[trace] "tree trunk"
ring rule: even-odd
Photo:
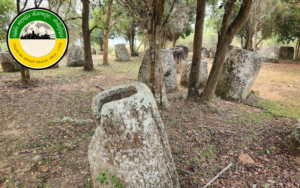
[[[82,2],[82,29],[83,35],[84,53],[84,70],[87,71],[91,71],[95,68],[93,68],[93,63],[91,51],[90,36],[91,33],[89,29],[89,22],[86,20],[89,20],[89,7],[90,1],[88,0],[81,0]]]
[[[129,42],[130,46],[130,52],[131,56],[134,56],[134,45],[135,33],[135,29],[133,25],[130,30],[130,38]]]
[[[254,46],[253,51],[256,52],[257,50],[257,44],[258,46],[257,42],[258,28],[258,24],[259,18],[256,17],[260,15],[257,13],[257,6],[259,5],[259,1],[257,1],[256,3],[255,1],[255,5],[254,7],[255,11],[254,18],[255,19],[254,22],[255,22],[254,27]]]
[[[190,100],[195,100],[199,93],[198,93],[199,70],[201,59],[202,44],[203,34],[203,29],[205,16],[205,12],[206,0],[198,0],[197,3],[197,11],[196,18],[195,31],[193,49],[193,54],[191,68],[189,80],[188,90],[188,94],[187,99]]]
[[[103,35],[104,41],[104,46],[103,61],[103,65],[109,65],[108,60],[108,42],[110,29],[111,13],[113,0],[109,0],[108,5],[107,13],[107,17],[106,21],[105,30]]]
[[[108,60],[108,41],[109,35],[105,33],[103,36],[104,40],[104,46],[103,61],[103,65],[109,65]]]
[[[238,14],[234,21],[229,25],[229,21],[234,5],[234,1],[229,1],[225,10],[222,23],[222,27],[218,37],[218,41],[216,54],[214,59],[212,68],[200,99],[201,101],[206,103],[211,101],[213,99],[215,92],[221,73],[223,69],[224,59],[225,59],[228,48],[237,32],[242,28],[246,21],[249,15],[251,8],[253,0],[249,0],[244,2],[241,6]]]
[[[244,46],[243,41],[243,36],[241,36],[241,48],[245,47]]]
[[[175,47],[176,45],[176,40],[177,42],[176,36],[173,36],[172,39],[172,47]]]
[[[149,38],[150,60],[149,83],[149,87],[153,94],[157,104],[158,108],[165,108],[169,107],[169,104],[167,100],[165,88],[163,81],[163,76],[161,56],[161,51],[160,53],[161,45],[161,31],[162,21],[164,9],[164,1],[158,0],[155,1],[157,2],[152,4],[154,12],[150,18],[149,20],[148,33]]]
[[[28,68],[23,67],[25,66],[20,65],[21,80],[23,82],[27,82],[28,78],[27,80],[26,72],[26,69]]]
[[[21,81],[23,82],[27,82],[30,77],[29,69],[21,65],[20,65]],[[20,14],[21,13],[20,0],[17,0],[17,14]],[[27,0],[26,0],[24,4],[25,7],[27,3]]]
[[[103,41],[104,40],[100,39],[100,51],[103,51]]]
[[[162,47],[164,50],[166,48],[166,44],[167,34],[165,33],[163,38]]]
[[[252,44],[253,32],[251,28],[250,29],[250,25],[249,27],[246,31],[246,37],[244,49],[249,50],[252,48]]]
[[[296,60],[300,60],[300,37],[298,37],[298,40],[296,44],[295,54],[295,58]]]

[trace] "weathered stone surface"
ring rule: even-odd
[[[103,55],[104,52],[103,51],[99,51],[98,50],[97,55]]]
[[[176,65],[177,73],[181,73],[183,69],[183,65],[185,58],[186,60],[188,56],[188,52],[185,51],[184,48],[180,47],[176,47],[168,49],[171,50],[173,54],[174,59],[176,63]]]
[[[291,136],[289,146],[292,153],[297,156],[300,156],[300,123],[298,123],[295,127],[291,134]]]
[[[116,60],[119,61],[123,62],[131,60],[129,58],[129,53],[125,45],[126,44],[116,44],[115,47]]]
[[[259,54],[261,54],[264,58],[264,60],[262,61],[267,62],[279,63],[278,58],[279,48],[277,47],[266,47],[262,48],[259,52]]]
[[[97,127],[90,143],[88,153],[89,160],[92,178],[94,182],[98,174],[105,171],[105,169],[109,169],[109,173],[119,179],[126,187],[131,188],[136,187],[175,188],[179,187],[178,177],[171,152],[166,132],[157,107],[156,102],[149,88],[144,83],[134,83],[105,90],[93,98],[92,108]],[[100,188],[113,188],[112,184],[107,185],[97,182],[93,187]]]
[[[166,92],[170,92],[178,90],[177,89],[177,73],[172,51],[171,51],[167,49],[161,49],[161,55],[164,79],[164,81]],[[150,53],[149,49],[148,49],[145,54],[140,68],[138,77],[138,81],[147,84],[145,85],[149,85],[149,80],[150,60]]]
[[[92,47],[91,46],[91,51],[92,55],[96,55],[96,50]]]
[[[206,60],[204,59],[209,58],[210,58],[210,54],[208,50],[206,49],[207,48],[203,49],[201,53],[202,59]]]
[[[68,56],[66,64],[67,64],[67,67],[79,67],[83,66],[84,62],[84,53],[81,47],[80,46],[72,45],[74,46],[70,46],[68,50]]]
[[[133,56],[139,56],[139,52],[135,50],[132,51],[134,52],[130,55]]]
[[[188,46],[181,44],[175,46],[178,47],[179,47],[183,49],[184,53],[184,60],[188,59],[189,57],[189,51],[190,51]]]
[[[187,59],[184,64],[184,68],[182,73],[181,75],[180,84],[183,86],[188,87],[190,73],[191,67],[192,59]],[[199,81],[197,85],[198,85],[197,87],[199,88],[204,86],[207,80],[207,73],[208,75],[207,66],[207,60],[201,60],[199,74]]]
[[[227,99],[245,99],[249,93],[250,89],[252,86],[259,72],[262,65],[263,57],[256,53],[238,48],[233,48],[231,52],[227,54],[224,64],[224,68],[221,74],[218,85],[216,90],[216,94],[221,97]]]
[[[11,55],[9,52],[1,52],[0,55],[0,60],[3,72],[13,72],[20,71],[20,66]]]
[[[283,59],[288,60],[294,59],[294,47],[288,46],[281,46],[279,49],[279,59]]]

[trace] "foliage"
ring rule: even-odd
[[[16,8],[15,4],[13,0],[0,0],[0,42],[6,40],[6,36],[7,30],[9,26],[12,15],[13,15]]]
[[[104,184],[109,185],[110,182],[114,184],[112,185],[118,188],[126,188],[126,186],[123,186],[119,179],[109,173],[108,174],[109,170],[110,169],[106,169],[103,173],[99,173],[96,179],[95,180],[95,184],[98,180],[101,184],[106,183]]]
[[[294,2],[296,1],[290,1],[288,2],[283,2],[279,8],[278,10],[278,14],[276,14],[275,21],[276,23],[275,32],[278,37],[278,41],[285,43],[285,42],[290,43],[292,40],[292,42],[299,37],[300,37],[300,24],[299,26],[300,18],[300,2],[296,3]]]

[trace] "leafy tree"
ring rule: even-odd
[[[229,0],[220,6],[224,6],[224,13],[223,17],[221,30],[218,34],[218,41],[216,54],[214,59],[212,68],[202,94],[201,95],[200,100],[204,102],[208,102],[212,100],[214,96],[217,85],[221,72],[223,69],[223,64],[228,48],[236,34],[238,33],[245,23],[250,13],[251,8],[253,0],[243,0],[240,6],[238,14],[234,20],[230,23],[230,18],[233,11],[236,0]]]
[[[102,0],[97,3],[97,8],[95,8],[93,12],[95,24],[102,30],[103,38],[104,49],[103,54],[103,65],[108,65],[108,42],[110,31],[116,24],[118,21],[118,17],[121,11],[117,9],[117,4],[114,3],[114,0]]]
[[[96,27],[97,29],[97,25],[94,25],[90,30],[90,25],[88,19],[89,21],[90,11],[90,0],[81,0],[82,4],[82,30],[84,49],[84,70],[86,71],[90,71],[94,70],[93,63],[92,59],[91,46],[90,36],[92,32]]]
[[[9,26],[10,22],[10,18],[14,13],[16,6],[15,8],[15,4],[13,0],[0,0],[0,34],[0,42],[2,41],[6,41],[7,30]]]
[[[276,23],[275,31],[275,35],[278,36],[278,42],[288,43],[293,42],[297,40],[295,52],[295,59],[300,59],[300,7],[300,3],[299,1],[291,0],[292,1],[283,2],[278,11],[279,13],[276,15],[275,20],[277,24]]]
[[[99,44],[100,48],[100,51],[103,51],[103,31],[99,29],[96,29],[92,32],[91,37],[91,42],[98,44]]]
[[[121,0],[117,0],[115,1],[124,7],[140,27],[146,30],[148,36],[149,42],[150,60],[149,83],[149,87],[153,94],[157,104],[159,108],[169,107],[163,82],[163,81],[161,54],[160,50],[162,42],[162,25],[166,24],[174,7],[176,0]],[[165,7],[166,3],[170,3],[171,6]]]
[[[168,36],[172,41],[172,47],[175,47],[177,39],[181,36],[185,37],[184,33],[189,35],[192,31],[191,27],[191,23],[195,23],[195,14],[197,1],[195,0],[186,1],[182,0],[178,0],[176,7],[174,7],[174,9],[171,14],[168,22],[163,29],[163,43],[165,43]],[[165,46],[165,44],[162,45]]]
[[[190,100],[195,100],[198,95],[198,86],[199,71],[201,59],[202,44],[203,38],[203,31],[205,14],[206,0],[197,0],[197,11],[195,28],[194,41],[193,50],[193,54],[191,68],[189,80],[188,90],[188,94],[187,99]]]

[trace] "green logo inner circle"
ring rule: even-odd
[[[9,35],[9,39],[19,39],[22,30],[29,22],[36,21],[43,21],[50,25],[54,30],[57,39],[66,39],[67,37],[67,32],[65,27],[62,21],[54,14],[53,13],[46,10],[40,9],[34,9],[23,13],[17,17],[13,23],[10,28]]]

